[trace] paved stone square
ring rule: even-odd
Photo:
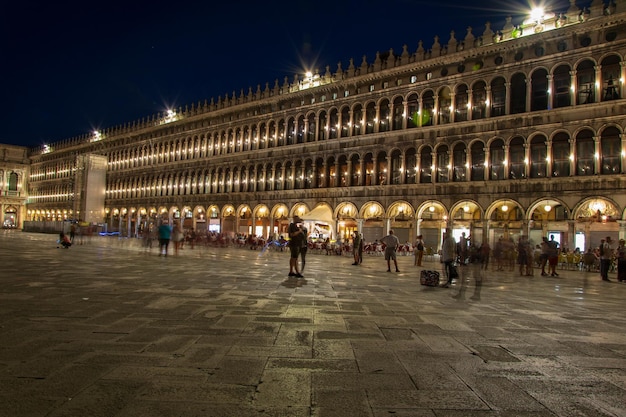
[[[234,248],[185,248],[176,256],[161,257],[141,247],[138,240],[98,237],[69,249],[57,249],[56,236],[0,231],[0,417],[79,417],[314,416],[423,417],[626,416],[626,284],[600,282],[599,274],[559,269],[560,277],[520,277],[514,272],[481,271],[471,266],[460,268],[462,279],[448,289],[419,286],[419,270],[410,256],[399,257],[400,273],[388,273],[383,258],[368,255],[361,266],[352,266],[352,258],[309,253],[303,279],[288,279],[288,253]],[[437,261],[428,261],[425,268],[441,269]]]

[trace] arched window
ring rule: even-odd
[[[467,151],[466,146],[460,143],[455,146],[453,152],[453,182],[459,182],[466,181],[466,177]]]
[[[526,177],[525,168],[526,165],[525,160],[525,148],[524,144],[525,142],[523,138],[518,136],[514,138],[510,141],[509,148],[509,179],[522,179]]]
[[[417,156],[415,148],[411,148],[406,151],[405,156],[405,162],[406,166],[405,169],[406,175],[405,184],[415,184],[416,182]]]
[[[548,81],[547,77],[548,73],[545,69],[538,69],[533,72],[531,79],[531,111],[535,111],[544,110],[548,109]]]
[[[18,174],[12,171],[9,175],[8,187],[8,191],[17,191],[18,189]]]
[[[353,126],[352,124],[353,131],[352,133],[354,136],[362,134],[363,114],[362,105],[358,104],[354,107],[353,112]]]
[[[620,57],[613,55],[603,59],[601,63],[602,73],[602,101],[606,101],[620,99],[619,88],[621,70],[620,63]]]
[[[566,177],[570,175],[570,149],[569,136],[565,133],[561,132],[554,136],[552,140],[552,177]]]
[[[546,172],[547,162],[546,164],[547,152],[546,139],[544,135],[539,135],[532,139],[530,151],[530,178],[543,178],[546,176]]]
[[[437,148],[437,166],[436,164],[437,172],[437,177],[436,181],[439,183],[445,183],[449,182],[450,160],[448,149],[447,145],[442,145]]]
[[[435,106],[434,93],[429,90],[424,93],[422,101],[422,111],[421,118],[422,126],[432,126],[434,122],[433,123],[434,115],[434,104]]]
[[[486,85],[484,81],[479,81],[473,85],[472,90],[472,118],[473,120],[485,118],[486,116],[486,102],[487,98],[486,91]]]
[[[385,132],[390,130],[390,107],[389,100],[385,99],[380,102],[379,107],[379,132]]]
[[[338,181],[337,182],[337,186],[343,187],[348,186],[348,169],[347,158],[345,155],[341,155],[338,159],[338,167],[339,171],[337,174]]]
[[[391,160],[390,183],[396,185],[402,183],[402,169],[403,171],[402,162],[402,156],[400,150],[394,150],[391,155]]]
[[[525,74],[521,73],[515,73],[511,79],[510,102],[510,110],[511,114],[515,114],[524,113],[526,110],[526,78]]]
[[[321,111],[319,115],[318,137],[318,140],[326,140],[327,136],[327,114],[325,111]]]
[[[505,172],[505,157],[504,142],[500,139],[498,139],[493,141],[490,145],[490,180],[502,180],[507,179]]]
[[[394,100],[393,113],[393,130],[399,130],[403,128],[404,112],[404,105],[402,97],[398,97]]]
[[[307,142],[311,142],[315,141],[316,125],[316,119],[314,114],[310,114],[308,117],[308,126],[306,134],[306,140]]]
[[[595,72],[594,68],[595,66],[593,62],[589,60],[582,61],[576,69],[576,79],[577,83],[576,100],[576,105],[586,104],[595,102]]]
[[[443,87],[445,88],[440,89],[438,96],[438,124],[445,124],[450,122],[450,112],[452,103],[451,100],[451,90],[447,87]]]
[[[346,137],[349,135],[350,123],[350,117],[349,108],[348,106],[344,106],[341,110],[341,127],[340,136],[342,137]]]
[[[351,173],[350,171],[351,179],[351,186],[358,186],[362,185],[360,180],[361,178],[360,159],[358,155],[352,155],[351,159],[350,157],[351,163]]]
[[[475,142],[471,147],[471,181],[481,181],[485,180],[485,157],[484,144],[481,142]]]
[[[328,135],[329,139],[335,139],[338,137],[339,133],[338,131],[340,127],[339,124],[339,114],[337,109],[333,108],[330,112],[329,121],[329,133]]]
[[[376,116],[376,111],[374,103],[369,103],[366,108],[366,131],[365,129],[366,134],[374,133],[374,128]]]
[[[454,99],[455,103],[454,105],[455,117],[455,122],[467,121],[468,117],[468,100],[469,102],[468,93],[468,89],[467,85],[464,84],[457,86]]]
[[[571,84],[570,67],[566,65],[561,65],[555,69],[553,76],[553,85],[554,89],[553,96],[553,107],[555,108],[571,106]]]
[[[614,127],[609,127],[602,132],[601,141],[601,174],[619,174],[621,171],[621,140],[619,131]]]
[[[492,97],[491,110],[491,116],[494,117],[501,116],[505,115],[506,105],[506,92],[505,79],[502,77],[498,77],[491,82],[491,93]]]
[[[576,176],[586,176],[595,174],[595,166],[594,162],[595,152],[595,144],[592,130],[582,130],[576,137]]]

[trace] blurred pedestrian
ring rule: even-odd
[[[417,236],[414,249],[414,266],[422,266],[423,257],[425,248],[424,245],[423,234],[422,236],[421,234]]]
[[[168,256],[168,249],[172,231],[169,224],[169,220],[163,220],[161,224],[158,229],[159,247],[159,256]]]
[[[361,240],[360,233],[356,230],[353,234],[353,257],[354,261],[352,265],[359,265],[360,263],[359,253],[361,245]]]

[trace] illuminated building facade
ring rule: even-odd
[[[608,4],[595,0],[586,9],[579,9],[573,0],[565,12],[536,14],[517,27],[509,20],[501,30],[493,30],[488,23],[481,34],[470,29],[459,39],[453,31],[446,42],[436,36],[428,49],[420,40],[416,50],[377,52],[374,60],[330,68],[236,93],[81,137],[30,150],[29,194],[25,226],[68,218],[85,218],[89,199],[91,219],[127,236],[139,235],[148,223],[164,218],[179,219],[189,228],[265,236],[284,233],[290,218],[297,212],[310,222],[309,231],[326,236],[347,238],[354,229],[363,232],[366,241],[382,237],[391,227],[402,241],[413,241],[421,233],[429,246],[439,247],[442,229],[449,225],[457,235],[464,231],[477,243],[505,236],[529,235],[535,243],[550,232],[568,248],[596,246],[601,236],[625,236],[626,101],[625,97],[626,1]],[[87,185],[85,156],[104,156],[106,163],[101,190]]]

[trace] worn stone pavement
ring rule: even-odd
[[[352,266],[350,257],[308,254],[304,280],[288,279],[288,253],[232,248],[185,248],[178,256],[158,257],[156,249],[145,251],[136,240],[99,237],[66,250],[56,248],[56,236],[3,230],[0,234],[0,416],[7,417],[278,416],[518,417],[531,416],[626,416],[626,284],[602,282],[597,273],[559,270],[560,277],[521,277],[512,272],[483,272],[482,286],[475,287],[482,271],[469,267],[461,268],[462,279],[449,289],[419,286],[419,271],[411,257],[399,257],[401,273],[387,273],[384,259],[369,255],[361,266]],[[440,269],[440,263],[428,261],[426,268]]]

